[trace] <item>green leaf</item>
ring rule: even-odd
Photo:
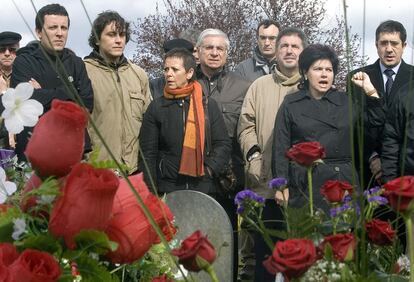
[[[13,240],[11,236],[13,232],[13,227],[14,225],[13,220],[17,218],[23,218],[23,215],[21,211],[17,208],[13,207],[14,208],[9,208],[6,212],[2,212],[0,215],[0,242],[13,242]]]
[[[103,281],[108,282],[118,282],[119,280],[117,276],[113,275],[107,270],[105,266],[100,265],[98,261],[91,258],[86,255],[83,255],[76,259],[77,267],[82,277],[82,282],[99,282]]]
[[[88,156],[88,163],[94,167],[95,168],[102,168],[113,169],[127,172],[130,169],[124,164],[120,164],[120,166],[118,166],[116,162],[113,160],[99,160],[99,148],[94,148],[94,149]]]
[[[54,237],[49,234],[42,234],[38,235],[30,235],[20,242],[16,242],[16,246],[17,246],[23,249],[35,249],[47,252],[53,254],[60,254],[62,251],[62,247],[59,243]]]
[[[377,279],[377,281],[381,281],[386,282],[390,281],[395,282],[406,282],[410,280],[408,279],[410,278],[395,274],[393,274],[385,273],[377,271],[375,271],[375,275]]]
[[[95,230],[83,230],[75,236],[75,241],[78,248],[81,249],[87,250],[88,252],[92,252],[98,254],[105,254],[110,251],[114,251],[118,248],[118,244],[112,241],[110,241],[108,237],[104,232]]]

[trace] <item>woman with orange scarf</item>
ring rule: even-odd
[[[200,84],[194,80],[194,75],[196,64],[194,57],[190,52],[184,49],[173,49],[166,54],[164,60],[164,73],[166,84],[163,95],[152,102],[145,113],[139,138],[142,154],[145,161],[140,161],[140,167],[144,174],[144,178],[149,187],[153,187],[160,193],[169,193],[177,190],[190,189],[213,195],[219,192],[215,178],[223,169],[230,157],[231,146],[222,115],[215,101],[211,99],[206,100]]]

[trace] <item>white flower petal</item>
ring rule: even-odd
[[[16,103],[16,99],[15,90],[11,88],[10,88],[1,96],[3,106],[7,109],[8,108],[14,108]]]
[[[23,112],[27,114],[39,116],[42,114],[44,109],[42,104],[39,102],[33,99],[29,99],[29,100],[23,102],[20,107],[19,110],[19,112]]]
[[[1,166],[0,169],[0,181],[4,183],[6,180],[6,175],[5,171]]]
[[[34,88],[33,87],[30,83],[26,82],[22,83],[20,83],[16,86],[15,91],[15,95],[22,101],[28,100],[32,95],[33,93]]]
[[[5,203],[7,199],[7,195],[2,191],[0,189],[0,204],[1,204]]]
[[[16,134],[17,134],[24,130],[23,123],[20,117],[16,115],[13,115],[6,119],[5,120],[5,126],[9,133]]]
[[[15,193],[17,189],[17,187],[15,183],[8,181],[7,180],[4,184],[5,189],[8,195],[11,195]]]

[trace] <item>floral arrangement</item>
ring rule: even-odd
[[[22,170],[11,155],[4,156],[0,176],[0,281],[172,281],[187,281],[186,275],[179,265],[183,265],[188,271],[206,271],[217,281],[211,265],[217,257],[214,248],[205,236],[198,230],[183,242],[180,248],[173,238],[177,231],[173,222],[173,215],[167,205],[148,190],[141,174],[120,178],[113,172],[116,165],[108,161],[98,162],[92,158],[89,162],[82,162],[87,113],[75,103],[53,100],[51,109],[38,119],[43,110],[34,100],[29,99],[33,90],[29,84],[20,84],[14,89],[9,89],[2,99],[6,109],[2,115],[9,132],[18,133],[23,127],[36,125],[25,152],[33,172],[29,169]],[[173,280],[174,275],[181,272],[182,279]],[[170,250],[175,244],[176,250]]]
[[[321,196],[330,204],[329,215],[313,206],[313,198],[309,197],[309,204],[301,208],[291,208],[286,202],[282,205],[286,230],[267,230],[260,217],[264,204],[264,199],[249,190],[242,191],[236,197],[235,202],[238,206],[238,212],[251,227],[262,234],[273,254],[262,263],[270,273],[278,275],[277,279],[288,281],[414,281],[414,262],[414,247],[411,218],[414,208],[414,176],[404,176],[389,182],[380,187],[374,187],[363,192],[356,189],[350,184],[344,181],[328,180],[320,189]],[[307,168],[309,196],[312,194],[312,167],[322,162],[324,155],[324,148],[317,142],[305,142],[294,146],[285,154],[289,159]],[[380,206],[387,207],[397,212],[405,221],[407,230],[408,252],[408,258],[403,252],[393,223],[374,218],[374,210]],[[282,191],[288,187],[288,180],[281,178],[270,180],[269,187],[273,189]],[[281,238],[274,245],[271,236]]]

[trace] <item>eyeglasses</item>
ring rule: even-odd
[[[8,50],[11,53],[15,54],[18,48],[16,47],[3,46],[1,47],[0,48],[0,53],[4,53]]]
[[[264,41],[268,40],[272,42],[276,40],[277,37],[275,36],[267,36],[259,35],[259,40]]]

